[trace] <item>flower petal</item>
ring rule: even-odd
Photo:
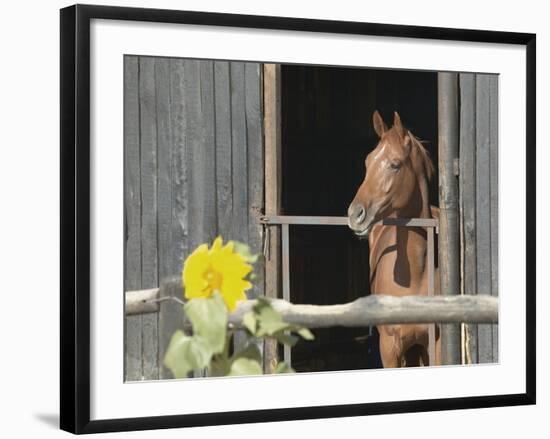
[[[205,297],[212,293],[204,290],[207,289],[208,285],[203,276],[210,264],[210,258],[207,245],[203,244],[196,249],[185,261],[182,276],[183,285],[185,289],[185,297],[189,298],[200,297]]]
[[[217,236],[219,237],[216,237],[211,248],[210,252],[213,253],[218,251],[222,249],[223,243],[222,237],[221,236]]]

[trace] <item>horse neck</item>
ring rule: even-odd
[[[408,289],[417,289],[425,280],[426,274],[427,237],[425,233],[419,232],[419,228],[387,226],[383,226],[369,237],[370,248],[371,288],[385,294],[393,294],[394,285]],[[424,177],[424,182],[420,181],[414,196],[408,208],[390,215],[394,217],[411,218],[431,218],[431,212],[428,196],[427,182]],[[390,247],[395,251],[396,259],[386,258],[381,258]],[[387,273],[389,270],[392,274],[392,280],[379,276],[381,271]],[[388,271],[383,269],[387,264],[391,264]]]
[[[395,212],[393,216],[404,218],[432,218],[429,200],[429,195],[428,182],[426,177],[423,173],[417,176],[417,185],[409,202],[405,208]]]
[[[392,287],[388,285],[379,286],[378,281],[385,283],[388,279],[377,279],[379,272],[379,263],[383,264],[392,263],[391,270],[393,274],[393,283],[406,288],[417,288],[427,277],[425,254],[427,256],[427,238],[425,233],[419,233],[419,228],[387,226],[383,226],[375,233],[371,233],[369,239],[371,251],[370,257],[371,275],[371,287],[391,294]],[[428,180],[424,172],[418,172],[416,186],[412,196],[406,208],[394,213],[389,216],[405,218],[432,218],[429,201]],[[385,251],[395,245],[396,259],[381,258]],[[416,166],[416,169],[423,169],[423,166]]]

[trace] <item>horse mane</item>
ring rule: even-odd
[[[429,182],[433,176],[434,172],[434,166],[430,157],[429,153],[423,145],[423,141],[422,141],[415,136],[408,130],[408,135],[410,136],[412,143],[420,154],[420,156],[424,172]]]

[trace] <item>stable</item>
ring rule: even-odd
[[[436,168],[430,189],[430,202],[442,210],[437,233],[442,294],[474,294],[497,295],[498,239],[497,76],[477,73],[446,73],[333,66],[290,65],[125,56],[125,291],[158,287],[166,279],[179,275],[184,258],[199,244],[212,241],[216,235],[249,243],[253,251],[265,254],[265,264],[251,296],[283,297],[291,302],[324,305],[343,303],[370,294],[368,244],[355,238],[347,226],[346,210],[364,176],[364,158],[377,144],[371,120],[376,109],[387,119],[397,110],[406,126],[424,141]],[[269,371],[280,357],[287,359],[297,371],[323,371],[380,367],[376,329],[335,327],[315,330],[316,341],[284,350],[267,344],[264,348],[265,370]],[[125,379],[130,380],[171,378],[161,362],[172,332],[183,323],[180,310],[163,301],[158,312],[125,317]],[[443,364],[498,362],[498,325],[443,325],[442,330]]]

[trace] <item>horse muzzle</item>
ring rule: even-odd
[[[360,203],[352,203],[348,210],[348,225],[351,230],[361,239],[367,239],[370,232],[372,228],[373,222],[373,216],[368,214],[368,213],[364,206]]]

